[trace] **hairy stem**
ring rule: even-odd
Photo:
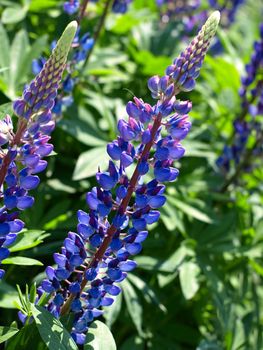
[[[130,181],[128,188],[126,197],[122,201],[120,205],[118,213],[124,214],[127,208],[140,176],[138,168],[143,159],[147,159],[150,151],[153,145],[158,130],[161,125],[162,116],[158,115],[155,120],[151,132],[151,140],[146,144],[138,161],[135,169]],[[86,268],[85,271],[97,264],[100,260],[101,261],[117,229],[112,223],[105,235],[104,239],[101,245],[96,252]],[[61,316],[62,316],[69,312],[71,303],[74,299],[74,295],[70,294],[69,298],[67,300],[64,304],[61,309]],[[87,283],[86,277],[84,277],[81,284],[81,293],[82,293]]]

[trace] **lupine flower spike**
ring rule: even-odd
[[[233,170],[231,165],[238,166],[243,159],[245,150],[247,145],[250,134],[255,130],[257,134],[255,138],[259,139],[262,132],[261,122],[260,124],[256,119],[257,116],[263,114],[263,82],[262,78],[263,70],[263,22],[260,26],[260,39],[254,43],[254,51],[251,57],[250,63],[246,64],[246,74],[242,79],[242,84],[239,93],[241,100],[241,111],[237,118],[233,122],[233,130],[232,144],[224,147],[223,153],[217,160],[217,164],[223,173],[227,174]],[[252,152],[259,155],[262,150],[262,148],[260,141],[258,145]]]
[[[81,19],[79,14],[79,26],[73,41],[72,46],[74,52],[67,64],[65,69],[67,73],[64,77],[58,93],[55,99],[55,103],[52,109],[52,114],[59,119],[63,112],[63,108],[67,108],[74,102],[73,95],[73,91],[75,86],[79,80],[78,74],[76,74],[79,70],[79,63],[84,63],[89,52],[92,48],[94,44],[94,40],[88,32],[80,36],[81,26]],[[68,1],[64,3],[64,11],[70,15],[72,15],[79,10],[79,1]],[[38,59],[34,59],[32,62],[32,70],[34,74],[38,74],[44,66],[46,59],[42,57]],[[80,13],[86,9],[82,7],[80,10]],[[54,41],[51,45],[53,46]]]
[[[197,36],[166,71],[166,75],[162,77],[152,77],[147,84],[157,103],[152,106],[137,98],[127,104],[128,120],[121,119],[118,123],[119,136],[106,147],[110,158],[108,171],[104,172],[98,171],[96,176],[98,185],[87,193],[86,200],[89,207],[89,213],[79,210],[77,232],[69,232],[60,253],[54,253],[54,259],[57,265],[54,269],[50,265],[46,270],[47,277],[38,289],[39,297],[44,291],[53,294],[46,308],[57,317],[70,312],[75,313],[72,334],[77,343],[82,344],[91,321],[102,313],[101,306],[110,306],[121,291],[119,283],[126,278],[128,272],[136,268],[136,263],[131,258],[141,251],[143,242],[148,236],[147,226],[158,221],[161,212],[157,210],[165,204],[165,182],[175,181],[179,174],[179,170],[173,167],[173,161],[181,158],[185,151],[180,142],[186,137],[191,127],[188,115],[192,106],[191,101],[180,101],[175,96],[181,92],[193,89],[205,55],[217,28],[220,16],[219,12],[215,12],[209,18]],[[126,168],[134,166],[133,175],[129,179],[126,173]],[[154,178],[145,184],[144,177],[147,173]]]
[[[55,126],[51,113],[69,50],[77,28],[77,23],[73,22],[68,25],[57,44],[48,60],[41,71],[29,85],[24,89],[23,96],[14,102],[13,107],[14,112],[19,118],[18,126],[16,134],[13,133],[13,127],[11,118],[7,115],[4,120],[0,122],[0,138],[1,146],[7,143],[8,146],[6,150],[1,149],[0,160],[0,178],[1,194],[4,204],[0,210],[0,262],[9,256],[8,246],[14,242],[17,233],[21,231],[24,225],[22,221],[18,219],[19,213],[17,210],[24,210],[32,206],[34,202],[34,198],[28,195],[28,191],[35,189],[38,185],[40,180],[36,174],[46,169],[47,161],[42,159],[53,151],[53,146],[49,142],[51,133]],[[3,277],[4,271],[0,269],[0,278]]]

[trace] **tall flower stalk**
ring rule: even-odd
[[[49,155],[53,149],[53,145],[49,143],[51,133],[55,126],[51,112],[65,65],[68,53],[77,28],[77,22],[71,22],[66,28],[48,60],[41,71],[29,85],[25,89],[22,97],[15,101],[13,105],[14,114],[19,118],[16,134],[13,131],[12,119],[8,115],[0,123],[0,136],[1,146],[7,145],[6,149],[1,148],[0,159],[0,179],[1,197],[3,204],[0,210],[0,262],[9,256],[8,246],[13,243],[16,238],[17,233],[21,231],[24,225],[22,221],[18,219],[19,215],[19,210],[24,210],[32,206],[34,202],[34,198],[29,195],[29,191],[36,188],[40,181],[37,174],[45,170],[47,163],[43,158]],[[0,278],[4,276],[4,271],[0,269]]]
[[[250,170],[251,166],[250,161],[253,156],[259,156],[262,152],[262,136],[263,132],[262,128],[262,124],[257,118],[258,116],[263,114],[263,23],[260,26],[260,39],[254,43],[254,51],[252,54],[250,61],[246,66],[246,74],[242,79],[239,93],[241,101],[241,109],[239,114],[233,123],[233,132],[230,139],[230,144],[225,146],[222,154],[217,160],[217,164],[223,174],[229,177],[223,186],[222,191],[225,191],[230,184],[236,181],[242,171]],[[249,138],[254,133],[255,139],[254,143],[247,149]]]
[[[57,317],[73,312],[74,316],[72,335],[78,344],[83,344],[90,322],[103,312],[99,307],[111,305],[121,290],[118,284],[127,277],[127,273],[135,268],[136,264],[131,258],[141,251],[143,242],[148,236],[147,226],[158,221],[161,213],[157,210],[165,204],[165,182],[174,182],[179,174],[179,170],[173,167],[173,162],[179,160],[186,152],[180,142],[186,137],[191,127],[188,115],[192,106],[191,101],[180,101],[176,96],[183,91],[189,91],[193,89],[205,56],[217,28],[220,16],[216,11],[209,18],[198,34],[189,45],[174,61],[167,69],[164,77],[155,76],[149,79],[148,85],[153,98],[158,101],[153,106],[136,97],[126,105],[128,120],[120,119],[118,123],[119,134],[116,140],[108,144],[107,151],[110,158],[108,171],[104,172],[98,171],[96,177],[98,185],[85,195],[89,209],[89,213],[79,210],[77,232],[69,232],[60,253],[54,253],[55,268],[49,266],[46,270],[47,278],[43,280],[38,290],[39,297],[44,292],[51,293],[52,296],[47,306],[48,310]],[[133,167],[133,175],[129,178],[125,170],[129,167]],[[145,182],[146,173],[154,179]]]

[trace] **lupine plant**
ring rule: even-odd
[[[101,315],[100,306],[110,306],[114,300],[112,296],[118,295],[122,290],[116,284],[126,278],[127,273],[136,267],[136,263],[129,258],[141,252],[143,242],[148,236],[147,226],[158,221],[161,212],[157,210],[165,204],[165,187],[163,183],[175,181],[179,174],[178,169],[172,167],[173,162],[181,158],[185,151],[180,142],[186,137],[191,127],[188,117],[191,107],[190,101],[181,101],[175,98],[182,91],[191,91],[194,87],[206,53],[215,34],[219,19],[219,13],[217,12],[210,17],[197,36],[173,63],[166,70],[166,75],[162,77],[155,76],[149,79],[148,86],[154,99],[158,100],[157,104],[152,106],[135,97],[133,102],[129,102],[126,107],[128,122],[120,118],[118,124],[119,137],[107,145],[107,151],[111,159],[106,173],[98,171],[96,177],[99,185],[85,196],[90,212],[79,211],[77,233],[69,232],[61,252],[53,255],[58,268],[47,267],[47,278],[42,283],[38,293],[54,293],[47,309],[56,316],[64,315],[71,311],[75,314],[72,335],[78,344],[83,344],[88,327],[95,317]],[[143,176],[152,172],[154,179],[143,184]],[[136,166],[129,180],[125,170],[132,165]],[[162,135],[162,125],[166,130],[167,135]],[[87,244],[90,250],[84,249]],[[131,198],[135,192],[135,199]]]
[[[254,43],[254,50],[249,63],[245,66],[246,74],[242,79],[242,84],[239,93],[241,101],[241,109],[239,114],[233,123],[233,133],[230,142],[233,144],[224,146],[223,155],[218,158],[217,164],[224,174],[231,174],[230,183],[237,179],[242,171],[251,171],[253,156],[261,157],[262,151],[262,124],[257,117],[263,114],[263,83],[262,79],[263,69],[263,23],[260,26],[260,39]],[[254,137],[255,133],[255,141],[248,148],[247,146],[250,135]],[[223,188],[224,190],[228,185],[228,181]]]
[[[0,296],[0,347],[6,350],[50,349],[155,350],[235,350],[262,349],[262,217],[262,158],[261,63],[260,2],[247,0],[238,6],[233,25],[226,25],[226,14],[238,2],[182,1],[47,0],[0,1],[0,156],[4,179],[1,189],[0,236],[1,265]],[[226,144],[231,150],[239,135],[244,136],[243,124],[248,126],[249,132],[242,151],[233,153],[240,158],[229,159],[229,172],[215,162]],[[213,40],[219,16],[216,12],[201,29],[214,7],[221,8],[220,30]],[[166,10],[175,4],[182,8],[180,14],[166,16]],[[219,39],[222,49],[215,54],[214,48]],[[114,12],[114,5],[120,8],[119,13]]]
[[[49,143],[51,133],[55,126],[55,122],[52,118],[52,110],[61,78],[64,68],[70,46],[76,31],[76,23],[72,22],[66,29],[53,51],[50,57],[39,74],[35,78],[24,90],[22,97],[14,101],[13,108],[14,113],[19,119],[16,132],[14,134],[12,120],[8,114],[1,122],[1,146],[8,145],[5,149],[1,148],[0,185],[2,189],[1,194],[3,202],[1,209],[1,223],[0,262],[9,256],[8,246],[13,243],[16,238],[16,234],[22,230],[24,224],[19,218],[19,211],[32,207],[35,199],[29,195],[29,191],[36,188],[39,184],[40,180],[37,174],[45,170],[47,165],[47,161],[43,159],[51,153],[53,149],[53,145]],[[0,277],[3,277],[4,271],[0,269]]]
[[[215,12],[209,18],[198,34],[184,51],[167,68],[164,77],[154,76],[148,80],[148,87],[157,104],[151,105],[136,97],[126,105],[128,120],[120,119],[118,123],[119,136],[106,147],[110,159],[107,172],[99,170],[96,175],[98,185],[85,195],[90,212],[79,210],[77,232],[69,232],[60,253],[54,253],[55,267],[50,266],[46,268],[47,279],[43,280],[37,291],[35,302],[43,304],[45,294],[51,295],[45,306],[56,319],[73,312],[74,317],[71,331],[71,335],[77,344],[84,344],[90,323],[103,312],[100,307],[110,306],[121,290],[118,284],[126,278],[128,273],[136,267],[136,262],[130,259],[141,251],[143,242],[148,236],[147,226],[157,222],[160,215],[158,209],[166,203],[164,182],[175,182],[179,174],[178,169],[173,167],[173,162],[179,160],[186,152],[180,142],[186,137],[191,127],[188,115],[192,106],[191,101],[182,101],[177,98],[178,93],[193,90],[207,51],[216,31],[220,17],[219,12]],[[49,135],[55,126],[52,116],[52,110],[70,46],[76,33],[76,23],[72,22],[65,30],[49,58],[38,75],[25,89],[22,97],[14,102],[13,109],[19,120],[16,135],[12,130],[11,118],[7,116],[3,121],[3,144],[8,143],[8,149],[3,154],[1,172],[4,199],[2,231],[3,241],[1,251],[3,261],[8,255],[7,246],[13,242],[16,233],[23,228],[22,222],[17,219],[17,214],[7,212],[15,208],[23,210],[33,205],[33,198],[28,195],[28,191],[37,187],[39,179],[35,174],[44,170],[48,162],[41,159],[52,152],[53,146],[48,143]],[[24,323],[30,322],[32,315],[36,315],[32,308],[23,306],[23,298],[21,298],[20,320]],[[134,168],[131,177],[126,174],[129,167]],[[18,162],[23,165],[21,171]],[[147,176],[154,177],[150,181]]]

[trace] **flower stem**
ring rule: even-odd
[[[159,114],[155,119],[151,132],[151,140],[146,144],[138,161],[136,167],[132,176],[128,187],[127,194],[123,199],[120,205],[118,213],[124,214],[127,208],[140,176],[138,168],[140,164],[144,159],[148,158],[149,153],[154,143],[158,130],[161,125],[162,115]],[[98,249],[89,263],[85,270],[86,271],[91,267],[95,265],[100,261],[101,261],[117,229],[112,223],[110,227],[109,227],[101,245]],[[72,293],[62,307],[60,312],[61,316],[62,316],[69,312],[71,303],[75,296]],[[86,277],[84,277],[81,284],[81,290],[80,294],[82,293],[87,283]]]
[[[83,64],[83,69],[86,66],[89,60],[95,46],[97,42],[104,25],[109,9],[113,2],[113,0],[107,0],[105,4],[105,6],[103,12],[101,16],[95,32],[93,37],[94,41],[94,43],[90,50],[89,51]]]
[[[21,139],[25,130],[27,125],[27,121],[24,119],[19,121],[18,128],[13,140],[12,141],[10,145],[11,149],[13,146],[17,146],[21,143]],[[8,170],[8,168],[11,162],[11,158],[10,155],[11,151],[9,150],[5,156],[4,156],[1,168],[0,169],[0,188],[1,188],[4,182],[5,177]]]
[[[87,6],[88,6],[89,0],[84,0],[82,5],[81,6],[78,18],[77,20],[79,24],[80,24],[80,23],[82,20],[85,14]]]

